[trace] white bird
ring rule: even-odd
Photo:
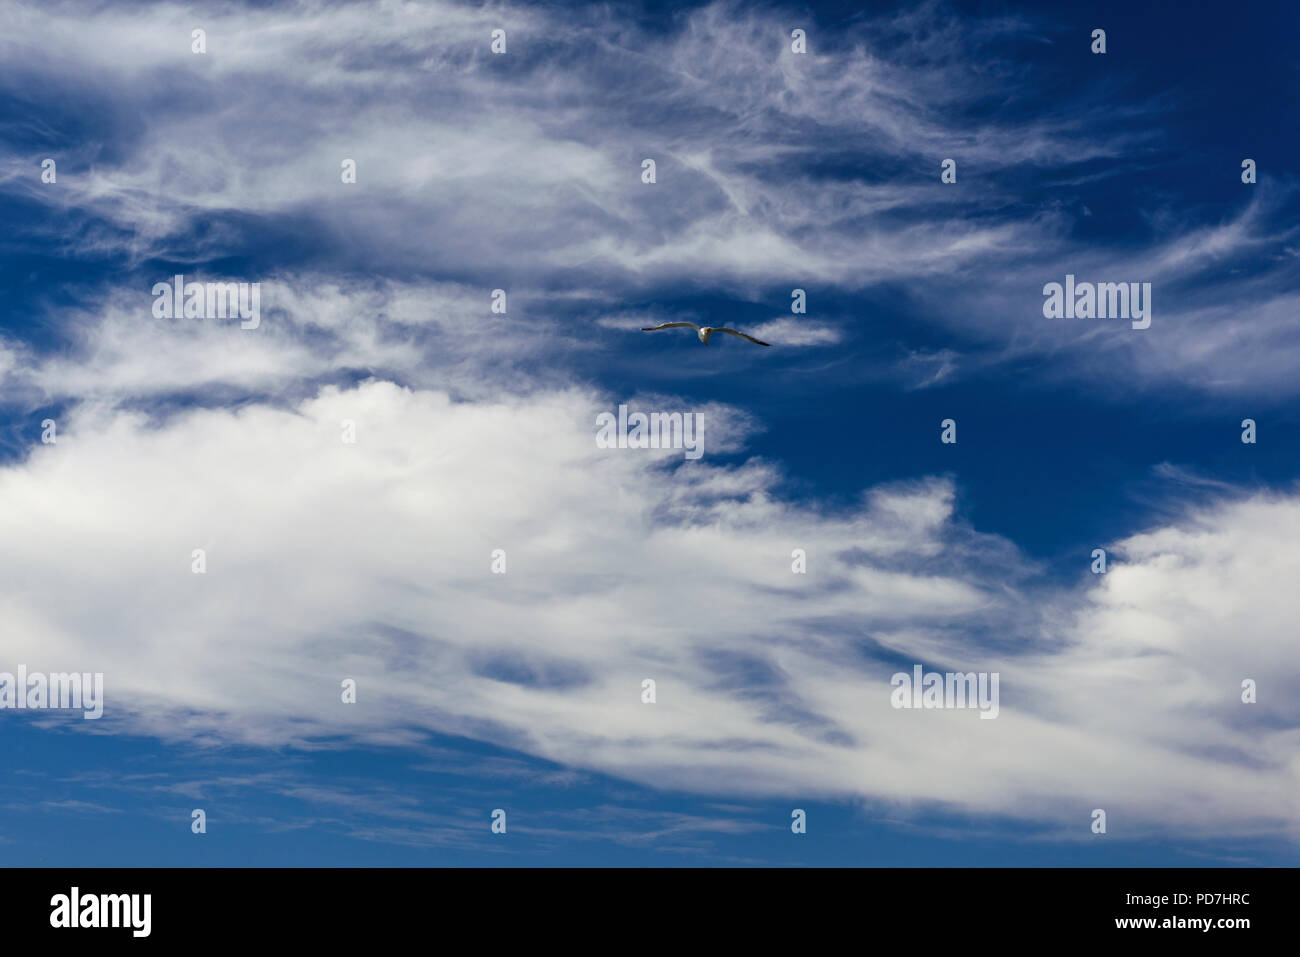
[[[707,346],[710,338],[714,333],[726,333],[746,340],[761,346],[770,346],[770,344],[730,328],[702,327],[690,322],[680,321],[682,322],[669,322],[653,327],[643,327],[641,331],[656,331],[669,328],[682,327],[688,327],[696,330],[700,341]]]

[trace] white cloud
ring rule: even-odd
[[[156,735],[279,745],[330,734],[400,744],[421,728],[468,735],[653,785],[750,795],[860,797],[1043,820],[1080,834],[1092,807],[1110,807],[1113,834],[1194,827],[1200,835],[1262,833],[1296,825],[1295,706],[1300,680],[1289,631],[1298,610],[1287,585],[1287,553],[1300,527],[1300,501],[1290,496],[1223,504],[1117,545],[1123,560],[1083,591],[1053,595],[1025,584],[1030,570],[1007,543],[967,530],[954,514],[953,487],[941,480],[875,489],[858,508],[838,515],[783,501],[775,492],[780,473],[758,462],[727,468],[621,451],[596,449],[593,416],[610,402],[579,389],[456,403],[444,394],[372,382],[278,409],[190,410],[149,425],[142,416],[85,406],[63,423],[59,441],[0,471],[0,574],[7,659],[36,669],[105,671],[109,718]],[[1001,672],[1001,716],[892,710],[887,679],[902,660],[942,669]],[[1239,682],[1259,679],[1261,704],[1239,704]],[[360,681],[358,706],[338,702],[342,677]],[[808,575],[790,573],[792,548],[808,550]],[[657,679],[658,704],[639,703],[642,678]],[[208,574],[190,573],[191,549],[207,549]],[[507,575],[489,572],[492,549],[507,550]],[[358,444],[341,443],[339,422],[357,421]]]
[[[22,72],[39,88],[110,92],[133,121],[113,142],[116,163],[84,148],[61,155],[58,189],[40,183],[31,156],[9,154],[0,165],[10,188],[58,209],[100,217],[124,231],[87,230],[72,242],[84,253],[191,259],[213,258],[240,236],[256,236],[261,216],[298,221],[297,229],[349,259],[381,261],[387,269],[491,269],[549,277],[559,270],[600,273],[601,282],[629,285],[694,277],[744,290],[793,271],[804,281],[860,287],[905,276],[923,276],[1038,247],[1049,239],[1045,220],[967,222],[936,205],[952,198],[910,181],[811,178],[799,165],[825,146],[858,150],[894,166],[928,156],[951,150],[985,171],[1031,162],[1079,162],[1123,148],[1127,138],[1083,136],[1087,114],[1032,127],[988,117],[976,122],[954,107],[1005,89],[1011,78],[990,69],[973,79],[965,63],[984,44],[1024,33],[1025,26],[1006,19],[967,32],[937,9],[854,24],[841,33],[844,50],[789,54],[785,17],[720,3],[700,9],[665,34],[633,30],[602,8],[556,13],[516,5],[483,10],[444,3],[413,5],[381,2],[363,5],[306,4],[258,9],[231,8],[207,21],[209,53],[190,53],[194,14],[182,7],[7,6],[0,14],[0,53],[11,75]],[[504,22],[513,45],[504,57],[488,53],[489,31]],[[358,183],[345,187],[338,175],[344,157],[358,161]],[[640,183],[642,158],[659,162],[659,183]],[[159,82],[187,95],[160,99]],[[900,27],[917,30],[918,39],[900,44]]]
[[[268,226],[312,247],[320,271],[400,277],[418,287],[432,274],[487,288],[545,291],[535,312],[563,318],[567,297],[600,297],[612,310],[701,284],[758,303],[781,281],[841,292],[906,282],[917,306],[906,321],[940,325],[956,335],[933,376],[910,360],[883,375],[927,386],[1034,357],[1046,376],[1105,381],[1118,396],[1150,384],[1220,393],[1292,394],[1297,380],[1283,360],[1296,339],[1295,269],[1289,183],[1265,176],[1239,211],[1210,226],[1172,201],[1141,210],[1152,239],[1102,251],[1071,238],[1078,213],[1059,203],[1012,215],[1015,197],[1002,174],[1045,165],[1065,176],[1098,157],[1140,157],[1160,128],[1144,122],[1143,106],[1097,101],[1087,93],[1028,122],[988,107],[1025,83],[1024,66],[998,53],[1007,42],[1034,40],[1035,25],[1013,17],[967,22],[936,5],[854,22],[832,35],[812,34],[807,55],[789,53],[787,16],[721,3],[695,9],[664,31],[639,30],[603,7],[557,14],[539,8],[383,3],[225,9],[208,22],[209,54],[190,53],[193,13],[178,6],[7,5],[0,12],[0,77],[58,98],[69,111],[108,112],[103,145],[50,127],[43,139],[62,144],[58,187],[40,183],[37,153],[0,152],[3,189],[50,209],[43,229],[68,254],[143,262],[216,260],[263,240]],[[1154,283],[1153,329],[1137,334],[1092,323],[1049,323],[1041,318],[1041,286],[1066,274]],[[951,155],[980,185],[977,193],[938,184],[938,161]],[[499,58],[487,52],[490,30],[507,23],[512,52]],[[659,161],[659,183],[642,185],[639,166],[646,155]],[[358,183],[339,182],[344,157],[358,162]],[[160,83],[187,95],[159,97]]]
[[[758,338],[776,345],[793,346],[816,346],[833,345],[841,341],[842,335],[838,329],[828,324],[809,319],[777,318],[744,330]]]

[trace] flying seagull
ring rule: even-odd
[[[700,341],[707,346],[710,338],[714,333],[726,333],[743,339],[761,346],[770,346],[770,344],[730,328],[702,327],[690,322],[669,322],[653,327],[643,327],[641,331],[656,331],[669,328],[682,327],[688,327],[696,330]]]

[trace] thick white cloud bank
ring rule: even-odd
[[[963,527],[947,480],[873,489],[851,513],[828,514],[781,500],[776,470],[758,461],[731,468],[681,460],[681,452],[596,448],[594,417],[617,401],[571,388],[473,402],[372,380],[345,391],[331,387],[293,407],[182,411],[158,423],[105,406],[82,405],[61,426],[59,439],[0,471],[0,614],[6,624],[5,658],[40,671],[104,671],[108,726],[179,738],[281,745],[340,735],[361,742],[404,742],[421,729],[463,734],[649,784],[731,794],[868,798],[982,814],[1006,814],[1076,830],[1094,807],[1108,809],[1111,833],[1137,836],[1168,828],[1205,837],[1295,830],[1300,777],[1294,709],[1300,682],[1292,630],[1298,608],[1290,548],[1300,530],[1300,499],[1279,496],[1226,503],[1118,544],[1112,570],[1071,595],[1032,590],[1012,545]],[[915,661],[937,669],[1001,673],[1000,716],[989,721],[970,710],[894,710],[888,677]],[[743,435],[717,406],[709,416],[733,445]],[[1259,681],[1259,704],[1240,703],[1242,679]],[[358,704],[340,703],[340,680],[358,681]],[[792,549],[807,550],[807,575],[791,573]],[[642,679],[657,681],[657,703],[640,702]],[[207,574],[191,573],[192,549],[206,550]],[[506,574],[491,572],[492,550],[506,551]],[[342,442],[342,420],[356,422],[356,444]]]

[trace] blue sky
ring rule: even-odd
[[[0,709],[0,855],[29,865],[1294,865],[1300,862],[1300,657],[1296,656],[1300,309],[1294,9],[1284,4],[885,4],[222,4],[10,3],[0,17],[0,458],[0,670],[104,672],[105,716]],[[1001,674],[1000,716],[890,708],[890,675],[912,668]],[[703,414],[706,454],[596,447],[594,417],[619,406]],[[261,283],[261,322],[155,318],[151,288],[178,273],[192,280]],[[1070,274],[1082,281],[1152,283],[1152,321],[1043,318],[1043,287]],[[770,350],[718,335],[704,349],[689,330],[638,331],[668,320],[732,326],[772,342]],[[807,810],[807,834],[790,832],[791,809]],[[1097,547],[1111,557],[1105,576],[1088,570]],[[358,681],[357,703],[340,702],[342,679]],[[190,833],[192,809],[206,810],[207,834]],[[494,808],[507,810],[507,833],[488,830]],[[957,420],[957,444],[939,442],[945,418]]]

